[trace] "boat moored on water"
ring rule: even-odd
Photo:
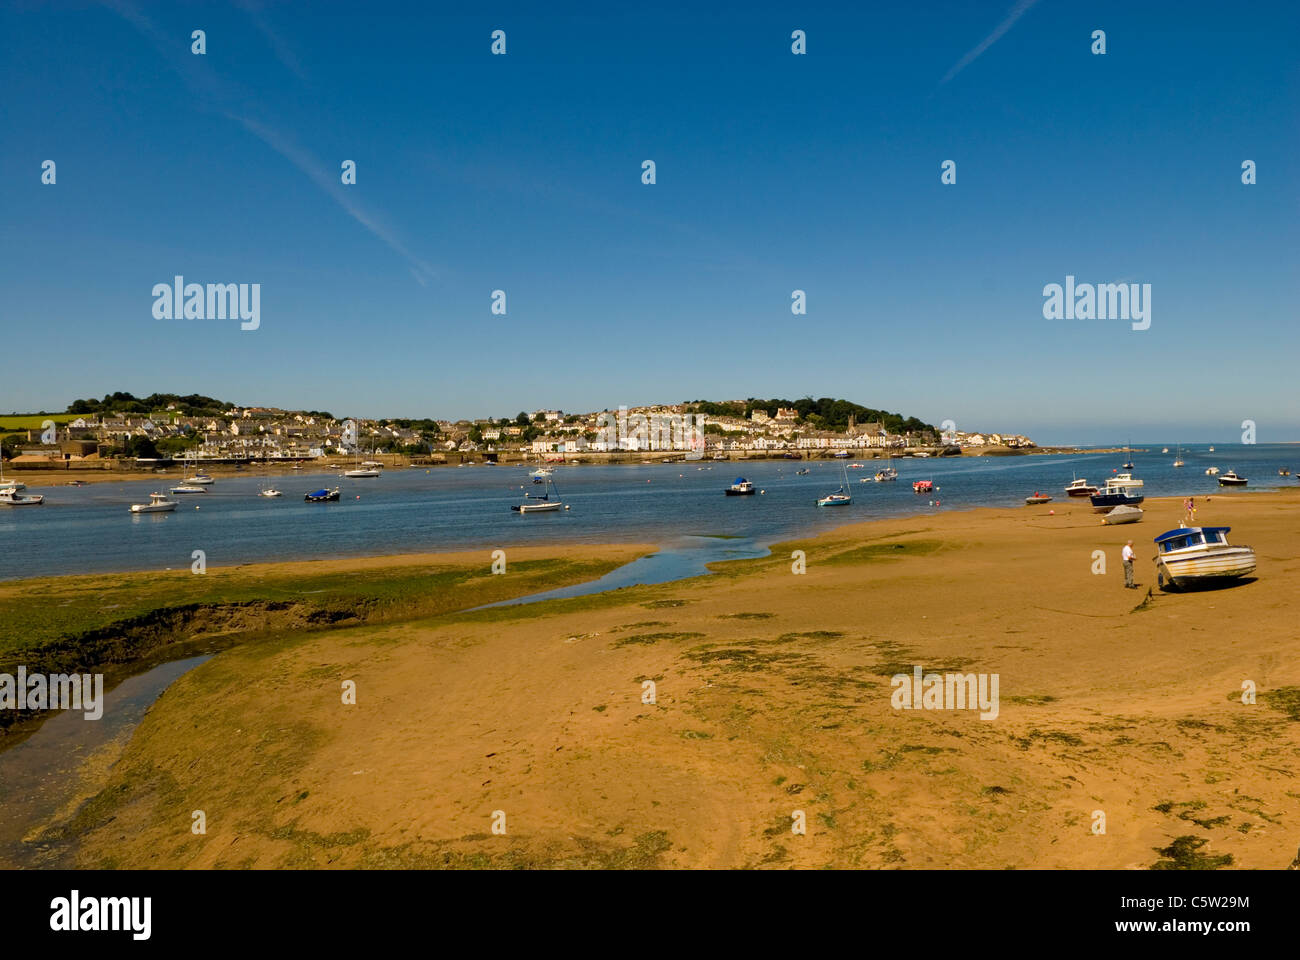
[[[14,487],[10,486],[0,490],[0,505],[15,506],[28,506],[41,505],[44,500],[44,495],[27,495],[20,492]]]
[[[875,473],[874,480],[877,482],[886,482],[897,481],[899,475],[897,469],[891,465],[883,468]]]
[[[170,488],[170,494],[208,494],[206,486],[190,484],[183,484]]]
[[[818,507],[829,506],[847,505],[851,503],[852,499],[848,484],[847,469],[843,469],[843,480],[841,485],[837,491],[833,493],[818,499],[816,503]]]
[[[1290,476],[1292,472],[1290,469],[1285,468],[1281,468],[1277,471],[1279,476]]]
[[[1140,521],[1144,514],[1141,508],[1134,506],[1123,505],[1115,507],[1103,516],[1103,524],[1113,525],[1126,524]]]
[[[1238,578],[1252,573],[1256,568],[1256,557],[1252,547],[1229,545],[1227,538],[1230,527],[1181,527],[1165,532],[1154,539],[1158,551],[1155,560],[1158,586],[1162,589],[1182,588]]]
[[[933,480],[917,480],[912,483],[914,493],[927,493],[931,492],[935,489]]]
[[[735,496],[752,495],[756,493],[755,485],[750,481],[742,477],[737,477],[731,486],[725,489],[724,493],[728,496]]]
[[[1215,466],[1212,466],[1206,469],[1205,474],[1211,476],[1216,476],[1220,473],[1219,468]]]
[[[258,496],[268,498],[276,498],[282,496],[282,492],[273,487],[268,487],[259,491]]]
[[[340,489],[336,487],[332,489],[322,488],[310,493],[306,494],[304,498],[305,502],[336,502],[340,500]]]
[[[1088,484],[1085,478],[1077,478],[1065,487],[1065,493],[1070,497],[1082,497],[1091,496],[1099,491],[1096,486]]]
[[[1231,470],[1218,476],[1218,482],[1220,486],[1245,486],[1248,482],[1247,478],[1238,476],[1235,472]]]
[[[562,502],[553,481],[548,479],[544,482],[548,485],[541,495],[526,494],[524,504],[511,505],[511,510],[522,514],[529,513],[558,511],[562,509],[567,510],[568,506]],[[553,488],[556,494],[554,499],[550,498],[550,493]]]
[[[146,504],[132,504],[129,511],[137,514],[141,513],[170,512],[175,510],[177,506],[177,501],[168,500],[165,494],[157,492],[150,494],[150,502]]]

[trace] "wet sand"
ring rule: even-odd
[[[286,636],[229,649],[177,681],[151,710],[100,791],[72,821],[82,866],[153,867],[501,866],[592,867],[1146,868],[1158,864],[1283,869],[1300,844],[1300,662],[1295,609],[1300,590],[1300,493],[1198,498],[1198,523],[1233,526],[1232,541],[1255,546],[1258,574],[1226,589],[1180,594],[1153,592],[1152,537],[1179,524],[1182,499],[1148,500],[1141,524],[1106,528],[1085,502],[946,513],[860,524],[778,548],[770,558],[720,563],[714,576],[536,605]],[[891,706],[891,675],[924,671],[998,674],[1000,701],[996,720],[969,710],[899,710]],[[1136,542],[1139,590],[1124,590],[1119,550],[1130,536]],[[1241,703],[1243,680],[1258,687],[1258,703]],[[342,704],[342,684],[356,683],[356,705]],[[205,813],[207,834],[190,832],[195,810]],[[806,553],[806,574],[792,573],[794,550]],[[806,834],[791,833],[797,810],[806,819]],[[1106,573],[1094,574],[1096,549],[1106,556]]]

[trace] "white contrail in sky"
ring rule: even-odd
[[[1038,2],[1038,0],[1018,0],[1007,16],[989,36],[962,57],[947,73],[941,81],[941,85],[950,81],[962,70],[976,59],[1005,34],[1020,17]]]

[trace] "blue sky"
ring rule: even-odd
[[[1261,441],[1300,440],[1296,382],[1300,254],[1299,5],[1098,2],[846,4],[668,4],[615,12],[601,4],[491,5],[467,14],[440,4],[116,3],[9,3],[0,14],[2,301],[9,347],[0,380],[0,411],[48,409],[113,390],[199,392],[241,403],[313,408],[358,416],[501,416],[545,406],[581,410],[699,398],[839,396],[966,429],[1023,430],[1047,442],[1232,439],[1250,417]],[[1152,284],[1152,328],[1134,332],[1126,321],[1044,321],[1042,288],[1071,274],[1080,282]],[[179,274],[196,283],[261,283],[261,328],[247,333],[228,320],[154,320],[152,286]],[[793,289],[807,291],[808,316],[790,314]],[[489,54],[492,30],[506,30],[507,56]],[[790,54],[793,29],[807,31],[808,55]],[[357,162],[357,185],[339,184],[341,161]],[[206,30],[207,54],[190,54],[191,30]],[[507,315],[490,314],[492,290],[506,290]],[[1092,30],[1106,30],[1107,54],[1090,53]],[[940,184],[941,162],[957,162],[957,184]],[[1240,183],[1244,159],[1256,161],[1258,184]],[[45,159],[57,162],[57,184],[40,184]],[[644,159],[656,161],[657,184],[640,183]]]

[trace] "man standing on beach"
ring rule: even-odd
[[[1132,588],[1136,587],[1133,574],[1133,563],[1135,555],[1133,548],[1133,541],[1129,539],[1122,551],[1122,560],[1125,577],[1125,588]]]

